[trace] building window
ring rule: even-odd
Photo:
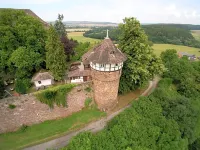
[[[41,81],[38,81],[38,84],[41,84]]]
[[[105,64],[100,64],[100,68],[106,67],[105,66]]]
[[[118,64],[114,64],[117,66],[118,66]]]

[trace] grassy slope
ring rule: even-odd
[[[99,111],[99,110],[92,108],[94,109],[86,109],[79,112],[75,113],[68,117],[62,119],[56,120],[46,121],[42,123],[34,125],[29,127],[24,131],[20,131],[3,134],[0,135],[0,149],[5,150],[17,149],[21,149],[24,147],[40,143],[46,141],[47,141],[56,137],[62,136],[64,134],[68,133],[68,132],[73,130],[79,128],[85,124],[93,120],[95,120],[103,116],[105,116],[105,113]]]
[[[200,41],[200,30],[191,30],[191,32],[193,36],[196,40]]]
[[[165,44],[154,44],[153,46],[154,52],[156,55],[160,55],[162,51],[165,51],[167,49],[175,49],[179,52],[188,52],[190,54],[195,54],[196,56],[200,56],[200,49],[191,47],[183,46],[179,45]]]
[[[68,36],[69,38],[73,38],[73,39],[78,41],[79,42],[88,42],[92,43],[92,44],[96,42],[96,43],[101,41],[101,40],[90,38],[84,37],[83,34],[85,32],[70,32],[69,34],[68,32]]]

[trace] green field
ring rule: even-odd
[[[166,44],[155,44],[153,45],[154,53],[159,56],[161,53],[162,52],[166,50],[167,49],[176,49],[178,53],[179,52],[186,52],[190,54],[195,54],[196,56],[200,56],[200,49],[198,48],[189,47],[185,46],[178,45]]]
[[[88,108],[76,113],[75,113],[68,117],[62,119],[47,121],[44,122],[39,124],[33,125],[29,127],[25,130],[23,131],[22,129],[15,132],[0,134],[0,149],[2,150],[6,150],[21,149],[25,147],[44,142],[61,136],[68,133],[71,131],[81,127],[85,124],[93,120],[95,120],[102,117],[106,115],[104,112],[101,112],[95,108],[91,108],[91,109]]]
[[[100,42],[102,40],[97,39],[89,38],[83,36],[83,33],[85,32],[70,32],[69,34],[68,32],[68,37],[78,41],[79,42],[89,42],[93,44],[96,43]]]
[[[191,32],[193,36],[196,40],[200,41],[200,30],[191,30]]]
[[[70,29],[66,29],[67,32],[78,32],[76,31],[80,32],[83,32],[91,30],[90,28],[72,28]]]

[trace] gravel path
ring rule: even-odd
[[[54,149],[58,149],[63,147],[67,145],[72,137],[76,135],[81,132],[85,131],[89,131],[94,133],[99,131],[103,129],[106,125],[108,121],[109,121],[121,112],[127,108],[131,106],[131,105],[126,106],[126,107],[119,110],[113,113],[108,115],[108,116],[97,121],[93,122],[89,124],[85,127],[77,131],[75,131],[62,137],[46,142],[41,144],[26,148],[23,150],[39,150]],[[155,89],[157,84],[159,80],[159,78],[156,78],[152,81],[150,81],[149,87],[140,95],[145,96],[146,96],[150,94]]]

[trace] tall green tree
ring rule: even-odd
[[[18,77],[18,73],[16,74],[14,73],[19,71],[17,66],[16,68],[16,63],[10,63],[10,57],[11,59],[13,53],[21,47],[23,47],[28,50],[31,54],[33,53],[37,53],[38,57],[32,61],[33,65],[29,65],[24,71],[29,72],[29,74],[24,74],[24,78],[30,77],[29,76],[29,75],[34,73],[37,69],[34,64],[37,64],[38,60],[36,59],[41,59],[42,57],[42,61],[40,61],[39,68],[40,68],[45,65],[44,64],[45,54],[45,49],[46,31],[42,23],[38,19],[26,14],[24,11],[12,9],[1,9],[0,12],[0,72],[1,74],[5,74],[4,77],[5,78],[7,73],[8,74],[14,74],[17,79]],[[27,55],[25,56],[27,57],[21,55],[21,57],[25,58],[25,60],[27,60],[33,56]],[[14,62],[18,61],[18,62],[22,60],[19,56],[18,58],[21,60],[17,60]],[[31,69],[34,72],[30,72]],[[20,77],[21,79],[21,74]]]
[[[126,54],[128,59],[127,60],[124,64],[122,75],[120,81],[119,93],[124,93],[135,89],[146,81],[153,78],[155,75],[163,73],[164,67],[160,58],[156,57],[156,56],[153,52],[151,47],[149,46],[149,42],[147,37],[145,33],[141,27],[139,21],[134,18],[124,18],[124,23],[119,25],[120,30],[121,34],[119,41],[119,48]]]
[[[58,18],[55,22],[54,27],[56,31],[59,36],[61,41],[64,46],[64,49],[66,57],[66,61],[70,61],[70,57],[75,54],[74,50],[75,46],[76,46],[76,42],[71,39],[68,38],[67,35],[66,29],[64,24],[63,21],[64,17],[62,13],[62,15],[58,14]]]
[[[59,37],[66,36],[67,36],[67,34],[65,26],[63,22],[64,17],[63,14],[58,14],[58,18],[55,22],[54,27],[56,31],[59,36]]]
[[[46,62],[47,68],[51,71],[53,75],[56,80],[61,80],[63,77],[65,73],[66,64],[65,59],[66,59],[64,51],[64,47],[60,40],[58,35],[55,30],[53,26],[52,25],[49,29],[48,34],[48,38],[46,42]]]

